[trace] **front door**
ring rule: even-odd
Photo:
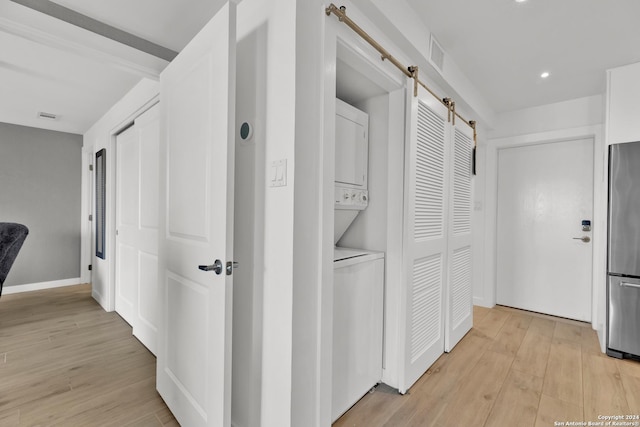
[[[233,210],[235,79],[235,5],[227,1],[214,17],[164,71],[161,76],[160,221],[159,281],[160,323],[158,338],[157,389],[182,426],[229,426],[231,409],[231,325],[232,277],[226,263],[232,260]]]
[[[498,154],[497,281],[497,303],[504,305],[584,321],[591,321],[592,269],[592,252],[591,231],[582,231],[582,221],[593,221],[593,138],[501,149]]]

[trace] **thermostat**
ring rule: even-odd
[[[240,127],[240,135],[241,139],[245,141],[251,138],[253,133],[253,129],[251,125],[247,122],[243,122]]]

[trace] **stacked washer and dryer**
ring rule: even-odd
[[[334,265],[333,332],[332,422],[336,420],[382,379],[384,263],[384,253],[362,249],[339,247],[338,243],[358,215],[367,208],[369,202],[368,185],[368,131],[369,115],[342,101],[337,98],[336,103],[335,172]]]

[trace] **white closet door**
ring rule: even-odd
[[[473,315],[472,276],[472,223],[472,181],[471,177],[473,140],[473,131],[467,124],[458,122],[453,129],[452,141],[448,144],[452,147],[452,153],[450,173],[450,194],[448,232],[449,237],[448,246],[448,278],[446,320],[445,351],[449,352],[472,327]]]
[[[116,243],[116,311],[133,327],[133,333],[152,353],[156,353],[157,309],[158,202],[159,127],[159,107],[156,105],[135,119],[134,124],[116,137],[117,164],[116,181],[117,204],[116,217],[117,228]]]
[[[158,173],[159,163],[159,105],[157,104],[135,119],[135,126],[138,138],[140,158],[139,181],[139,243],[137,260],[138,268],[138,291],[137,306],[135,310],[136,318],[133,329],[133,333],[152,353],[156,355],[158,311],[158,282],[157,278],[158,260],[158,197],[159,177]]]
[[[401,313],[405,313],[405,323],[401,333],[401,340],[404,344],[404,355],[401,360],[399,391],[404,393],[444,351],[444,285],[446,281],[447,235],[446,230],[448,189],[447,185],[449,150],[448,144],[451,126],[447,122],[447,109],[436,99],[421,87],[418,98],[413,96],[413,81],[409,81],[407,97],[407,138],[405,149],[405,193],[404,260],[403,265],[404,295],[402,301]]]
[[[115,309],[118,314],[134,328],[136,320],[136,309],[138,302],[138,277],[139,217],[139,169],[140,149],[138,135],[134,125],[116,136],[116,240],[115,250],[116,254]]]

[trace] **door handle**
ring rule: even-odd
[[[635,284],[626,282],[621,282],[618,284],[622,287],[639,288],[640,290],[640,286],[639,284]]]
[[[587,243],[591,241],[591,238],[588,236],[584,236],[580,237],[575,237],[572,239],[576,240],[580,240],[585,243]]]
[[[218,259],[216,259],[212,265],[199,265],[198,268],[203,271],[214,271],[219,276],[222,272],[223,267],[222,262]]]

